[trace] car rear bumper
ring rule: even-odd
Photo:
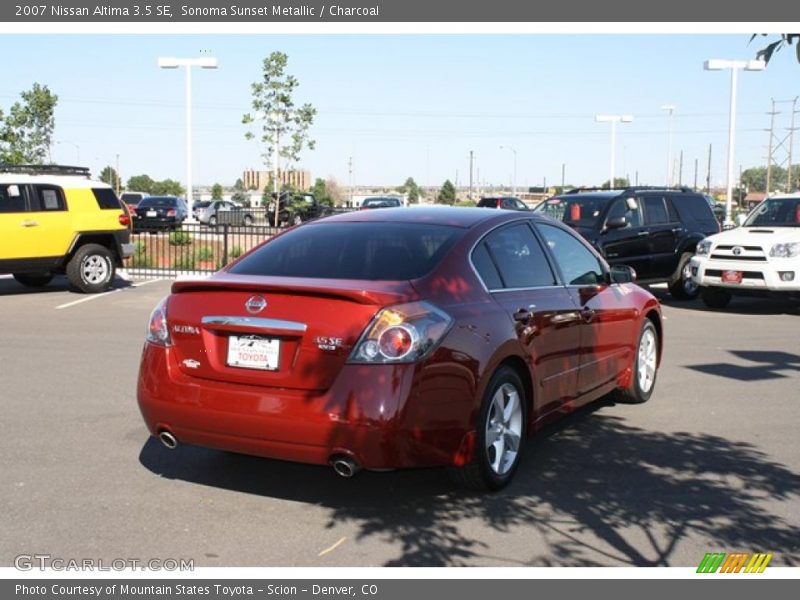
[[[781,259],[777,261],[755,261],[715,260],[696,256],[691,259],[690,264],[693,279],[698,285],[706,287],[722,287],[734,293],[738,291],[745,292],[754,291],[795,293],[800,292],[800,261]],[[726,271],[737,271],[742,273],[741,283],[727,282],[722,282],[722,274]],[[781,278],[781,273],[793,273],[792,281],[786,281]]]
[[[174,217],[164,217],[162,218],[137,218],[133,220],[133,229],[137,231],[145,230],[156,230],[173,228],[179,225],[182,222]]]
[[[191,377],[181,371],[173,350],[147,343],[144,349],[138,382],[138,403],[148,429],[154,435],[167,430],[183,443],[284,460],[323,465],[329,463],[332,456],[347,455],[366,469],[387,469],[454,464],[465,437],[472,404],[462,396],[461,421],[450,419],[436,410],[436,401],[422,393],[416,365],[346,365],[330,388],[324,391],[266,388]],[[451,398],[440,390],[438,394],[452,404]]]

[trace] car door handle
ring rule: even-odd
[[[641,231],[637,233],[637,236],[645,236],[649,235],[649,231]]]
[[[533,311],[536,307],[535,305],[531,305],[527,308],[518,308],[512,315],[515,321],[526,323],[530,321],[533,316]]]
[[[21,222],[21,226],[24,227],[34,227],[39,225],[40,224],[36,221],[32,220],[25,220]]]
[[[588,307],[584,307],[580,313],[582,318],[586,323],[590,323],[593,319],[595,315],[596,311]]]
[[[682,229],[684,228],[677,227],[676,228],[672,228],[671,231],[674,233],[678,233],[684,230]]]

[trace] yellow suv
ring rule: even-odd
[[[122,261],[134,253],[130,240],[131,217],[108,184],[91,180],[89,170],[84,168],[56,166],[16,166],[0,165],[0,273],[11,273],[18,282],[28,286],[44,286],[58,273],[64,273],[75,288],[84,293],[102,292],[109,288]]]

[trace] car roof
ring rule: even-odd
[[[486,222],[500,223],[520,218],[520,211],[502,211],[486,208],[435,206],[413,206],[398,208],[388,208],[377,211],[356,211],[340,214],[325,218],[324,222],[390,222],[416,224],[421,223],[436,224],[467,228]],[[526,217],[538,220],[548,219],[532,212],[524,213]]]
[[[86,178],[82,176],[45,174],[37,175],[22,173],[0,173],[0,184],[42,184],[58,186],[63,188],[70,189],[107,188],[112,187],[107,183]]]

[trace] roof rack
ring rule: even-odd
[[[86,167],[59,165],[13,165],[0,163],[0,173],[12,173],[34,175],[67,175],[80,176],[90,178],[90,170]]]
[[[610,191],[619,191],[620,195],[627,193],[633,193],[639,191],[653,190],[672,191],[676,191],[684,193],[694,192],[694,189],[684,186],[677,187],[659,186],[628,186],[617,190],[604,187],[583,187],[571,189],[564,194],[576,194],[585,192]]]

